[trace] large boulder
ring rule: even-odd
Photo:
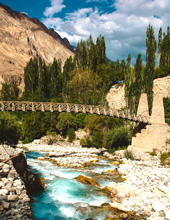
[[[94,180],[90,177],[88,177],[84,175],[79,175],[79,176],[74,179],[76,179],[80,182],[82,183],[89,184],[99,187],[101,186]]]

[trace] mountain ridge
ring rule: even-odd
[[[22,93],[24,89],[24,68],[31,57],[37,56],[41,56],[47,64],[53,62],[53,58],[60,59],[63,65],[66,59],[71,56],[75,56],[73,52],[74,48],[70,44],[68,40],[60,38],[62,37],[52,29],[48,29],[45,25],[35,18],[30,18],[25,14],[17,12],[6,6],[0,3],[0,59],[0,88],[3,82],[9,82],[15,80]]]
[[[61,38],[61,36],[52,28],[48,29],[41,21],[38,20],[40,19],[34,18],[36,17],[31,18],[24,13],[18,12],[14,10],[13,10],[9,7],[1,3],[0,2],[0,7],[4,8],[10,15],[14,18],[22,19],[24,17],[35,23],[37,25],[45,32],[51,36],[56,40],[58,39],[61,43],[62,44],[67,47],[67,48],[73,52],[75,52],[75,47],[72,46],[69,42],[67,38]]]

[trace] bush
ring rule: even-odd
[[[128,159],[134,160],[134,157],[132,152],[127,150],[126,150],[124,154],[125,158]]]
[[[72,128],[76,129],[77,127],[77,125],[75,121],[75,117],[70,113],[66,112],[62,112],[58,117],[58,121],[56,127],[63,136],[65,136],[68,132],[68,130]]]
[[[21,133],[21,123],[20,123],[18,118],[14,115],[8,112],[1,112],[0,115],[0,141],[1,143],[5,143],[11,145],[13,145],[17,143],[20,137]]]
[[[92,142],[91,140],[92,147],[99,148],[101,148],[103,145],[103,137],[102,132],[98,131],[97,131],[93,133],[92,138]]]
[[[117,151],[118,147],[121,147],[128,146],[130,142],[129,140],[131,139],[131,130],[129,126],[129,128],[125,127],[119,127],[121,128],[116,128],[109,131],[106,136],[105,140],[105,144],[104,144],[107,149],[116,149]]]
[[[53,144],[53,140],[51,139],[48,140],[48,145],[52,145]]]
[[[83,128],[85,124],[85,120],[86,114],[82,113],[78,113],[77,115],[76,113],[76,117],[75,121],[77,125],[79,128]]]
[[[76,137],[74,128],[70,128],[67,133],[68,139],[69,142],[73,142],[75,140],[75,136]]]
[[[80,145],[83,146],[85,146],[86,142],[86,141],[83,137],[80,141]]]
[[[170,157],[170,152],[166,153],[162,153],[160,159],[163,164],[165,160]]]
[[[149,154],[152,156],[157,156],[157,153],[154,151]]]

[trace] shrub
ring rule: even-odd
[[[69,142],[73,142],[75,140],[75,136],[76,137],[74,128],[70,128],[67,133],[68,139]]]
[[[51,139],[48,140],[48,145],[52,145],[53,144],[53,140]]]
[[[126,150],[124,154],[125,158],[128,159],[134,160],[134,157],[132,152],[127,150]]]
[[[122,147],[127,146],[129,145],[129,141],[131,137],[131,135],[130,128],[124,127],[119,127],[121,128],[116,128],[109,131],[106,136],[105,141],[105,147],[108,149],[114,149],[114,147],[117,151],[118,147]]]
[[[70,113],[66,112],[67,113],[63,112],[58,116],[58,121],[56,127],[63,136],[65,136],[68,132],[68,130],[72,128],[75,129],[77,128],[77,125],[75,121],[75,117]]]
[[[83,137],[80,141],[80,145],[83,146],[85,146],[86,142],[86,141]]]
[[[20,123],[18,118],[14,115],[8,112],[0,112],[0,143],[4,143],[13,145],[17,143],[20,137],[21,133],[21,123]]]
[[[85,124],[85,120],[86,114],[82,113],[80,113],[76,114],[75,123],[76,121],[76,123],[79,128],[83,128]]]
[[[170,157],[170,152],[166,153],[162,153],[160,159],[163,164],[165,160]]]
[[[154,151],[149,154],[152,156],[157,156],[157,153]]]
[[[103,137],[102,132],[98,131],[97,131],[93,133],[92,138],[92,142],[91,140],[92,147],[99,148],[103,146]]]

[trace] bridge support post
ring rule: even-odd
[[[137,116],[141,115],[144,116],[149,117],[149,112],[148,105],[147,94],[146,93],[142,93],[140,98],[138,107],[137,112]]]
[[[169,128],[168,124],[165,123],[164,109],[163,102],[163,97],[158,94],[154,94],[153,101],[152,113],[150,119],[149,124],[132,138],[132,145],[127,148],[130,150],[139,150],[144,151],[151,152],[154,150],[165,151],[169,151],[167,144],[167,139],[170,139]],[[143,109],[143,114],[147,114],[148,110],[146,112],[144,106]],[[139,111],[141,115],[142,111]]]

